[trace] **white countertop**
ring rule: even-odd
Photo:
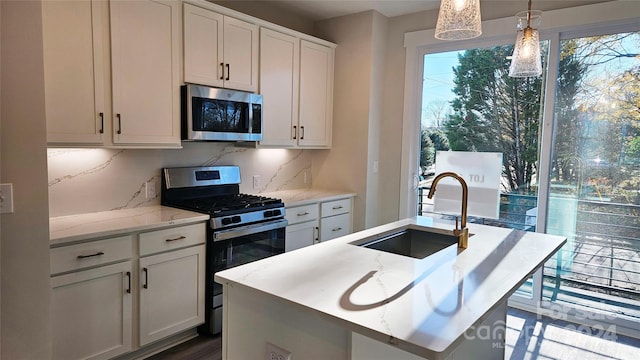
[[[130,232],[147,230],[165,226],[186,224],[207,221],[210,215],[157,205],[145,207],[108,211],[56,217],[50,218],[50,245],[56,245],[91,238],[107,236]]]
[[[407,228],[422,229],[453,229],[451,224],[425,217],[415,217],[359,232],[326,242],[216,273],[216,281],[231,286],[244,286],[273,296],[281,301],[291,302],[330,321],[336,322],[351,330],[421,356],[434,359],[446,357],[464,338],[463,333],[476,322],[484,318],[495,305],[505,300],[530,274],[547,260],[566,240],[562,237],[473,224],[468,225],[471,235],[467,249],[461,251],[454,245],[424,259],[411,258],[348,244]]]
[[[303,188],[301,189],[285,190],[273,192],[260,193],[259,195],[269,197],[278,198],[282,200],[286,207],[305,205],[322,201],[329,201],[357,196],[355,193],[333,190],[329,190],[310,188]]]

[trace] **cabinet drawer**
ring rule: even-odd
[[[351,214],[347,213],[330,217],[322,218],[321,220],[320,231],[321,231],[320,242],[325,241],[349,234],[351,231]]]
[[[50,264],[51,274],[55,274],[109,263],[132,258],[132,239],[130,235],[120,237],[112,238],[73,245],[52,248],[50,252]]]
[[[299,207],[286,208],[286,214],[285,216],[288,221],[289,225],[313,220],[318,218],[318,204],[310,204],[312,205],[298,206]]]
[[[349,199],[344,199],[321,203],[321,216],[323,217],[336,215],[341,214],[349,213],[351,210],[351,198],[347,198]]]
[[[139,246],[140,256],[143,256],[179,248],[182,248],[198,244],[205,243],[206,237],[206,226],[203,222],[196,224],[183,226],[143,233],[139,234]]]

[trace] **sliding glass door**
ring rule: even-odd
[[[495,152],[502,154],[502,165],[499,218],[490,218],[469,217],[471,222],[530,231],[536,231],[538,193],[539,141],[542,122],[542,100],[544,96],[544,76],[532,78],[512,78],[508,76],[513,44],[424,55],[423,100],[421,123],[421,146],[420,161],[421,177],[418,198],[418,214],[432,213],[432,202],[426,197],[434,177],[435,152],[440,151]],[[534,284],[530,278],[517,292],[518,296],[533,299]],[[546,66],[548,42],[543,42],[543,62]]]
[[[560,42],[560,72],[558,78],[574,79],[572,84],[557,87],[555,101],[555,127],[552,154],[546,232],[568,237],[567,244],[544,267],[544,286],[543,299],[557,305],[568,306],[624,318],[640,319],[640,54],[640,32],[631,31],[591,36],[566,35]]]
[[[640,321],[640,30],[637,24],[624,27],[600,28],[591,33],[560,33],[542,42],[544,74],[539,78],[511,79],[507,76],[512,45],[496,45],[452,51],[424,52],[421,57],[423,74],[420,143],[420,180],[417,209],[418,214],[432,214],[432,204],[426,197],[434,172],[435,152],[439,150],[503,152],[503,164],[499,219],[474,218],[470,220],[485,224],[567,236],[567,244],[516,292],[512,302],[534,309],[580,315],[575,320],[604,320],[634,328]]]

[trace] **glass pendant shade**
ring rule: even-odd
[[[542,11],[533,10],[529,12],[526,11],[516,14],[518,20],[517,31],[517,35],[508,76],[515,77],[534,77],[542,75],[541,53],[540,49],[539,34],[537,28],[541,21]]]
[[[435,34],[435,38],[442,40],[459,40],[475,38],[482,34],[481,23],[480,5],[479,0],[441,0],[441,3],[438,16]]]

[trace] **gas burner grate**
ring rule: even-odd
[[[213,215],[225,214],[232,212],[237,212],[246,209],[255,209],[268,208],[282,204],[281,200],[257,195],[245,194],[233,194],[226,195],[192,199],[181,201],[179,205],[184,208],[187,208]]]

